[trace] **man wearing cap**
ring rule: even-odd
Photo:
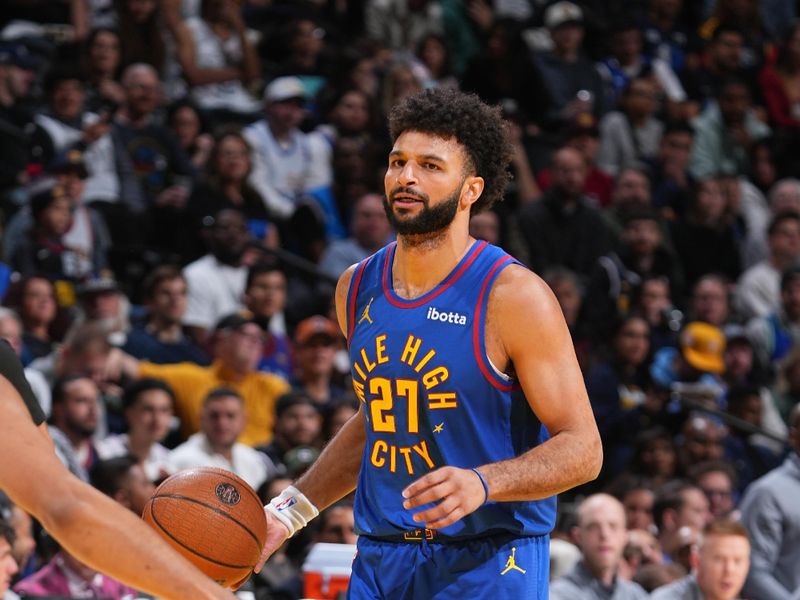
[[[317,315],[301,321],[298,325],[294,335],[295,348],[296,378],[293,383],[295,388],[300,389],[320,405],[328,404],[344,395],[344,390],[331,382],[334,371],[334,362],[341,337],[338,328],[334,322],[324,317]]]
[[[606,112],[607,106],[605,87],[594,63],[581,55],[581,50],[584,34],[584,15],[580,7],[570,1],[559,1],[547,8],[544,14],[544,21],[553,43],[553,49],[549,52],[537,53],[534,60],[544,82],[545,88],[551,100],[551,105],[545,119],[554,126],[567,121],[580,112],[591,112],[598,118]]]
[[[176,413],[181,421],[181,432],[186,437],[200,430],[202,408],[205,397],[212,389],[222,386],[231,388],[242,396],[245,412],[246,422],[238,441],[248,445],[265,444],[271,440],[273,428],[275,403],[278,397],[290,389],[287,382],[278,376],[257,371],[265,334],[263,324],[246,315],[235,313],[222,318],[217,324],[212,341],[212,365],[205,367],[190,363],[157,365],[149,362],[139,361],[122,352],[114,353],[113,362],[106,370],[116,375],[124,374],[132,378],[151,377],[164,380],[173,388],[176,398]]]
[[[286,76],[274,79],[267,87],[264,93],[264,118],[243,129],[243,134],[253,149],[253,167],[249,180],[265,200],[272,211],[281,219],[287,219],[294,213],[304,194],[329,182],[330,165],[318,160],[308,136],[300,130],[299,126],[305,118],[305,106],[306,91],[299,78]]]

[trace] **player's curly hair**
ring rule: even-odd
[[[484,179],[484,190],[480,197],[472,206],[472,214],[486,210],[502,199],[511,175],[508,169],[512,154],[505,123],[502,117],[500,108],[487,105],[475,95],[448,89],[428,89],[404,99],[393,108],[389,116],[389,127],[393,142],[405,131],[418,131],[456,140],[464,147],[471,162],[472,170]]]

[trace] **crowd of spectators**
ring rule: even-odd
[[[653,598],[800,599],[800,208],[800,6],[792,0],[6,0],[0,22],[0,205],[2,230],[0,333],[22,358],[29,382],[46,412],[56,451],[72,471],[138,514],[157,483],[178,469],[211,464],[239,473],[267,501],[314,462],[322,447],[357,410],[345,347],[331,304],[337,276],[393,239],[383,208],[383,174],[390,143],[385,117],[398,100],[428,87],[458,87],[501,107],[509,128],[514,177],[501,204],[471,220],[471,234],[505,248],[549,283],[569,325],[604,445],[605,464],[598,480],[562,495],[552,546],[553,598]],[[0,505],[0,598],[44,596],[128,598],[136,593],[78,563],[20,509],[4,501]],[[313,542],[354,542],[352,506],[345,501],[325,511],[314,526],[282,547],[240,595],[265,600],[301,597],[301,562]]]

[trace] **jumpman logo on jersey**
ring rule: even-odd
[[[370,307],[375,297],[372,297],[362,313],[361,317],[357,324],[361,324],[365,320],[367,320],[369,324],[372,324],[373,322],[369,314]]]
[[[440,433],[443,431],[444,423],[445,422],[443,422],[438,425],[435,426],[433,430],[434,433]]]
[[[518,566],[515,561],[515,556],[516,548],[512,546],[512,552],[507,561],[505,568],[501,573],[501,575],[505,575],[508,572],[513,569],[525,574],[526,570]]]

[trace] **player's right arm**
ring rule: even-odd
[[[139,590],[170,600],[181,600],[187,598],[212,599],[234,599],[233,593],[221,588],[168,546],[156,533],[135,515],[108,497],[75,478],[63,467],[45,438],[32,422],[19,394],[4,376],[0,378],[0,487],[15,503],[35,517],[69,552],[88,565]]]
[[[360,407],[358,412],[347,422],[325,448],[319,458],[293,486],[319,511],[334,503],[355,489],[361,464],[366,437],[362,411]],[[258,565],[255,570],[259,571],[269,556],[285,541],[289,534],[288,528],[267,509],[268,531],[268,539]],[[343,333],[347,336],[347,321],[346,312],[348,291],[355,266],[346,270],[339,279],[336,291],[336,305],[338,322]]]

